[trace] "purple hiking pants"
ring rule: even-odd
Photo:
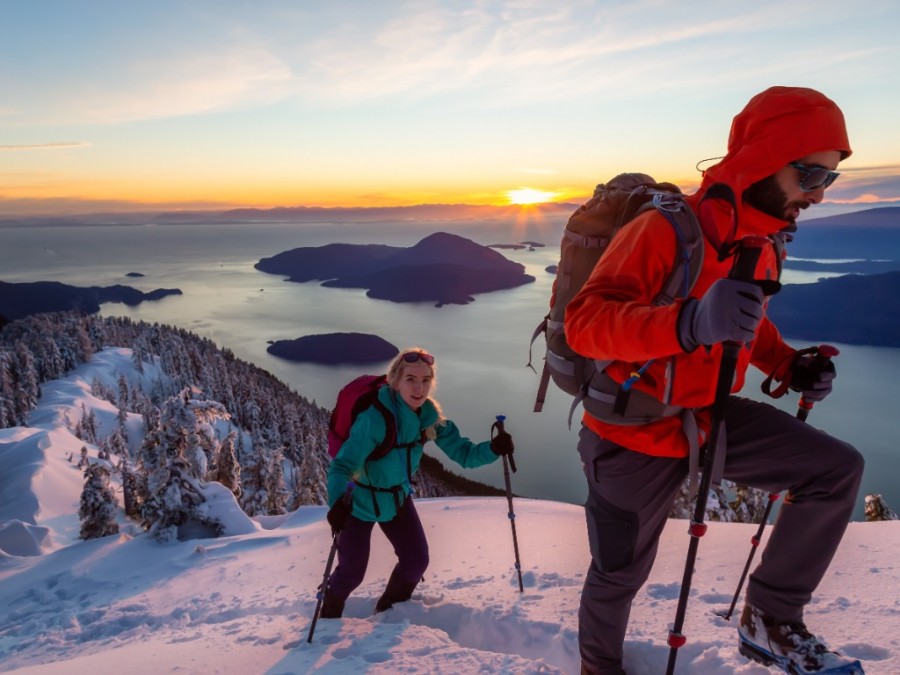
[[[428,545],[422,525],[411,497],[407,498],[394,520],[377,523],[393,547],[398,560],[393,572],[402,580],[411,583],[419,581],[427,568],[429,561]],[[371,534],[375,523],[350,516],[340,534],[338,545],[338,563],[329,580],[329,592],[337,598],[346,599],[362,582],[367,568],[370,552]]]
[[[724,478],[774,493],[790,490],[790,497],[784,501],[757,566],[747,582],[747,601],[768,615],[783,620],[802,620],[803,610],[824,575],[839,544],[853,510],[864,467],[864,460],[855,448],[767,404],[732,395],[725,414],[727,451]],[[658,541],[677,493],[688,472],[688,460],[652,456],[625,449],[582,427],[578,448],[590,490],[585,507],[592,561],[583,588],[579,616],[579,645],[584,671],[601,675],[622,675],[623,646],[632,600],[648,578],[657,550]],[[661,633],[667,620],[661,617]]]

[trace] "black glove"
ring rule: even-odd
[[[790,379],[790,388],[801,393],[801,397],[812,403],[822,401],[832,390],[836,372],[834,364],[830,358],[825,358],[811,354],[805,354],[796,360],[791,368]]]
[[[756,283],[727,278],[722,278],[713,283],[702,298],[698,300],[690,298],[685,302],[678,317],[677,330],[679,343],[689,353],[701,345],[710,345],[725,341],[749,342],[754,339],[756,329],[764,313],[762,304],[764,297],[763,291]]]
[[[348,519],[352,512],[352,501],[345,499],[342,495],[342,498],[338,499],[329,510],[327,514],[327,520],[331,526],[333,534],[339,533],[344,527]]]
[[[511,455],[514,451],[514,444],[511,435],[503,430],[497,434],[491,441],[491,449],[497,456]]]

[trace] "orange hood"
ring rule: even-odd
[[[738,222],[745,225],[740,195],[750,185],[777,172],[790,162],[816,152],[838,150],[845,160],[851,152],[843,114],[835,103],[819,92],[809,88],[774,86],[754,96],[734,119],[731,128],[726,157],[705,172],[698,197],[714,183],[723,183],[731,187],[738,199]],[[786,223],[767,216],[772,232],[778,231]],[[754,216],[764,215],[754,210]]]

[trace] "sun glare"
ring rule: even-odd
[[[529,188],[523,188],[515,190],[511,190],[506,193],[511,204],[518,205],[527,205],[547,202],[555,196],[556,193],[537,190]]]

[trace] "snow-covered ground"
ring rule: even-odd
[[[371,615],[394,561],[389,545],[376,529],[368,577],[349,601],[343,620],[320,620],[311,644],[306,640],[331,541],[323,507],[303,507],[285,516],[250,519],[224,501],[217,508],[227,522],[228,536],[160,545],[120,517],[121,534],[89,541],[79,541],[78,506],[83,477],[76,465],[82,442],[69,433],[62,420],[80,418],[82,403],[97,416],[101,429],[112,430],[114,407],[89,395],[94,376],[113,384],[121,371],[131,381],[153,382],[154,372],[140,376],[132,369],[129,350],[106,350],[64,380],[44,384],[40,406],[30,417],[31,426],[0,431],[0,671],[49,674],[158,673],[578,673],[577,607],[589,556],[581,507],[560,503],[517,498],[515,508],[525,592],[519,593],[505,498],[422,499],[417,503],[430,541],[431,565],[412,600],[378,616]],[[900,535],[900,521],[851,524],[837,556],[805,616],[809,627],[835,647],[862,660],[869,675],[900,674],[900,575],[896,561]],[[678,655],[677,673],[763,675],[769,671],[737,654],[735,625],[714,614],[729,604],[757,526],[712,523],[701,544],[684,631],[689,640]],[[629,675],[657,674],[665,671],[667,628],[674,617],[688,540],[686,521],[673,520],[665,530],[652,576],[636,600],[625,648]]]

